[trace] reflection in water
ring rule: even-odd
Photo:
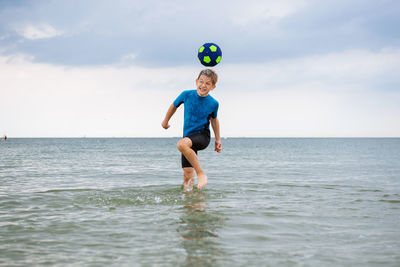
[[[222,225],[224,221],[222,215],[215,211],[207,209],[207,194],[201,191],[192,191],[185,194],[185,204],[183,207],[183,215],[182,213],[180,224],[177,230],[183,238],[182,245],[186,252],[186,260],[183,266],[213,266],[218,265],[218,260],[224,253],[220,246],[218,239],[218,230]]]

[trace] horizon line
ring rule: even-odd
[[[7,136],[7,139],[65,139],[164,139],[183,138],[182,136],[162,137],[157,137],[129,136],[102,136],[104,137],[98,136],[92,136],[88,137],[86,136],[78,137],[74,136],[70,137],[66,136],[65,137],[45,136],[39,137],[19,136],[13,137]],[[241,138],[258,139],[269,139],[267,138],[274,139],[284,138],[287,139],[298,139],[302,138],[306,139],[310,139],[314,138],[318,139],[327,138],[325,139],[334,138],[361,138],[359,139],[366,138],[400,138],[400,136],[279,136],[229,136],[225,137],[221,137],[222,140],[227,139]],[[215,139],[215,137],[211,137],[211,139]]]

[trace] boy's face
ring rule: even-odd
[[[216,85],[214,85],[211,78],[204,75],[202,75],[197,79],[196,80],[197,92],[199,96],[204,97],[208,95],[210,91],[216,88]]]

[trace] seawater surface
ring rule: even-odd
[[[0,266],[50,265],[69,266],[84,265],[145,266],[400,266],[400,138],[318,139],[257,139],[235,138],[223,140],[224,149],[221,154],[214,152],[212,143],[205,151],[199,152],[200,160],[209,177],[209,182],[205,189],[185,193],[181,191],[182,175],[180,167],[180,156],[176,148],[177,139],[136,138],[128,139],[13,139],[0,143]]]

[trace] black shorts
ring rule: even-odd
[[[210,142],[210,131],[207,129],[199,133],[188,136],[186,137],[192,140],[192,145],[191,149],[197,154],[197,151],[205,149],[209,144]],[[188,167],[192,167],[192,166],[189,161],[185,158],[183,154],[182,154],[181,158],[182,168]]]

